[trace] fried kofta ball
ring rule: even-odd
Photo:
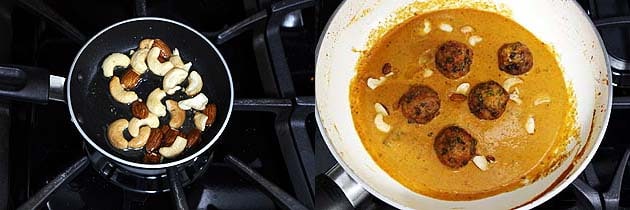
[[[498,61],[500,70],[512,75],[519,75],[524,74],[530,71],[533,65],[533,59],[532,54],[529,48],[524,44],[520,42],[514,42],[505,44],[499,49],[498,54]]]
[[[475,156],[477,140],[472,137],[466,130],[456,126],[449,126],[442,129],[435,138],[434,143],[434,149],[441,163],[452,169],[457,169],[464,166]]]
[[[485,120],[491,120],[498,119],[504,112],[506,108],[507,103],[509,99],[509,95],[507,91],[500,85],[494,81],[488,81],[475,85],[469,93],[468,104],[470,112],[479,118]]]
[[[440,105],[440,101],[438,93],[431,88],[427,86],[421,85],[412,85],[406,93],[401,96],[398,103],[403,115],[407,118],[408,123],[412,123],[425,124],[429,122],[439,114]]]
[[[456,41],[447,41],[438,47],[435,57],[435,62],[438,70],[446,77],[450,79],[456,79],[460,78],[464,76],[470,71],[470,67],[472,63],[473,59],[473,51],[470,47],[463,43]]]

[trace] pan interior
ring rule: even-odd
[[[232,92],[231,79],[218,51],[203,38],[184,26],[158,19],[137,19],[119,24],[100,33],[84,46],[83,50],[78,54],[69,77],[69,105],[72,109],[76,122],[89,141],[93,142],[99,150],[124,160],[142,164],[144,150],[123,151],[112,147],[106,137],[107,127],[113,121],[122,118],[129,120],[132,118],[130,106],[115,101],[109,92],[109,78],[104,77],[100,66],[105,58],[110,54],[116,52],[127,54],[132,50],[137,48],[140,41],[146,38],[160,38],[173,49],[178,48],[183,61],[193,63],[191,70],[197,71],[203,79],[203,87],[202,91],[209,99],[209,103],[217,104],[217,115],[215,123],[203,132],[200,144],[193,148],[187,150],[175,159],[164,159],[163,163],[173,162],[191,155],[206,147],[220,131],[226,122],[231,108]],[[161,78],[148,72],[142,75],[142,81],[135,90],[139,97],[145,101],[149,93],[154,89],[162,86]],[[192,120],[188,119],[181,130],[186,133],[193,127]],[[166,97],[163,101],[169,99],[180,100],[186,95],[180,92],[174,95]],[[160,125],[168,124],[168,117],[162,117]],[[120,76],[123,70],[117,70],[114,75]],[[188,112],[187,117],[192,119],[192,113]]]

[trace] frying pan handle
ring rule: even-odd
[[[315,197],[318,209],[354,209],[370,195],[360,184],[356,182],[337,164],[324,174],[316,177],[316,185],[317,191]]]
[[[51,77],[48,70],[40,68],[34,67],[11,65],[0,66],[0,97],[8,98],[12,100],[21,101],[39,104],[48,104],[49,99],[61,101],[64,101],[63,87],[65,82],[65,78],[56,76]],[[51,95],[48,94],[53,81],[53,77],[56,87],[56,91]],[[53,98],[49,98],[49,96],[54,96]]]

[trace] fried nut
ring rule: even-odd
[[[102,66],[101,66],[103,70],[103,75],[108,78],[113,76],[114,69],[117,67],[127,67],[130,63],[130,58],[125,55],[121,53],[112,53],[111,55],[107,56],[103,62]]]
[[[384,83],[387,79],[386,77],[380,77],[379,79],[369,78],[368,77],[367,83],[368,87],[373,90],[374,90]]]
[[[380,103],[375,103],[374,106],[377,114],[381,114],[385,116],[388,116],[389,114],[386,108]]]
[[[473,162],[480,170],[485,171],[489,169],[489,164],[485,156],[479,156],[479,155],[472,158]]]
[[[156,115],[149,113],[147,117],[143,119],[133,118],[129,121],[129,126],[128,130],[130,135],[133,137],[137,137],[139,134],[140,127],[147,125],[152,128],[156,128],[158,127],[160,123],[158,118]]]
[[[173,158],[180,154],[185,148],[187,144],[187,140],[184,138],[177,136],[173,144],[169,147],[163,147],[159,149],[159,153],[166,158]]]
[[[147,63],[146,65],[146,60],[149,50],[150,49],[140,49],[134,53],[131,58],[130,63],[131,61],[131,66],[134,71],[140,75],[146,72],[148,68]]]
[[[429,34],[431,31],[431,22],[427,19],[424,20],[424,25],[423,29],[424,35]]]
[[[434,73],[434,71],[428,68],[424,70],[423,73],[423,77],[426,78],[431,77]]]
[[[170,128],[164,133],[162,141],[162,146],[171,146],[175,140],[177,136],[180,136],[180,131],[178,130],[170,129]]]
[[[202,131],[204,131],[206,126],[206,122],[208,121],[208,116],[202,113],[198,112],[197,111],[194,115],[193,120],[194,120],[194,124],[196,128]]]
[[[535,121],[533,116],[529,116],[526,122],[525,126],[527,133],[531,135],[534,134],[535,130]]]
[[[460,84],[456,89],[455,92],[456,94],[467,95],[470,88],[470,84],[468,83],[464,83]]]
[[[149,126],[144,126],[140,128],[138,136],[131,139],[128,144],[128,147],[132,148],[137,149],[144,147],[147,142],[152,130]]]
[[[172,95],[176,93],[178,91],[184,89],[180,86],[176,86],[173,88],[169,89],[165,91],[167,95]]]
[[[160,117],[162,117],[166,115],[166,107],[162,104],[161,100],[166,96],[166,94],[162,89],[158,88],[156,88],[148,95],[146,104],[150,112]]]
[[[474,35],[469,37],[468,41],[471,46],[474,46],[483,40],[480,36]]]
[[[132,114],[135,118],[144,119],[148,117],[149,111],[146,105],[142,102],[138,101],[134,101],[131,105],[131,110]]]
[[[460,94],[456,93],[452,94],[449,97],[450,100],[453,101],[459,102],[460,101],[465,101],[467,100],[467,96],[465,95]]]
[[[166,103],[166,107],[168,111],[170,114],[170,118],[169,125],[171,128],[178,129],[182,126],[185,120],[186,114],[185,110],[180,109],[176,101],[172,100],[167,100]]]
[[[145,145],[145,149],[147,153],[151,153],[158,149],[162,143],[163,135],[163,133],[157,128],[152,128],[149,136]]]
[[[544,96],[540,98],[538,98],[534,101],[534,105],[536,106],[547,103],[551,103],[551,100],[549,96]]]
[[[471,33],[474,32],[474,28],[470,26],[464,26],[460,28],[460,32],[464,33],[465,34]]]
[[[513,101],[517,104],[522,104],[522,101],[520,97],[520,92],[518,88],[514,88],[514,91],[509,95],[509,99]]]
[[[445,23],[440,23],[439,27],[440,29],[441,30],[445,32],[449,32],[449,33],[453,31],[453,27],[449,24]]]
[[[199,94],[192,98],[183,100],[178,102],[179,107],[184,110],[190,110],[191,108],[197,110],[203,110],[205,109],[208,102],[208,98],[202,93]]]
[[[188,141],[186,147],[186,148],[190,148],[198,144],[201,135],[201,131],[198,129],[192,129],[188,134],[186,137],[187,141]]]
[[[159,131],[160,130],[162,134],[166,134],[166,131],[167,133],[170,129],[169,125],[162,125],[159,127]]]
[[[138,84],[140,80],[140,75],[135,72],[132,68],[128,68],[122,76],[121,79],[121,83],[124,89],[125,88],[127,90],[133,90]]]
[[[216,115],[217,109],[215,104],[208,104],[204,110],[203,111],[203,112],[208,118],[206,122],[206,126],[210,126],[214,123],[216,119]]]
[[[154,40],[155,39],[144,39],[140,41],[138,49],[140,50],[141,49],[149,49],[153,46]]]
[[[383,115],[381,114],[377,114],[374,120],[374,122],[378,130],[382,132],[387,133],[391,130],[391,126],[384,121],[383,119]]]
[[[159,76],[163,76],[171,70],[175,66],[169,61],[165,61],[167,62],[162,63],[157,59],[160,55],[161,49],[157,47],[152,47],[147,56],[146,61],[148,65],[150,71]]]
[[[515,86],[515,85],[522,84],[524,81],[521,79],[517,77],[513,77],[505,80],[502,85],[505,90],[509,92],[511,88]]]
[[[114,147],[118,149],[125,149],[128,147],[128,143],[129,143],[125,138],[123,134],[123,131],[128,128],[129,122],[125,119],[118,119],[110,124],[108,127],[107,135],[110,143]]]
[[[127,91],[125,90],[120,82],[119,78],[117,76],[113,76],[109,84],[110,93],[113,98],[117,101],[124,104],[128,104],[138,99],[138,97],[136,93],[132,91]]]
[[[152,47],[156,47],[160,49],[161,50],[159,55],[158,59],[160,62],[164,62],[168,60],[169,60],[170,56],[171,58],[172,52],[169,46],[164,42],[160,39],[154,39],[154,41],[152,45]]]
[[[185,93],[189,96],[193,96],[199,93],[202,89],[203,85],[203,81],[200,75],[196,71],[192,71],[188,76],[188,85],[185,89]]]
[[[162,158],[160,154],[156,153],[146,153],[143,158],[143,162],[149,164],[155,164],[160,163]]]
[[[174,88],[185,80],[188,75],[188,72],[182,69],[178,68],[174,68],[164,75],[163,82],[163,89],[168,91]]]

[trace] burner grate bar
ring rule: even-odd
[[[309,209],[302,204],[294,198],[285,192],[280,188],[271,182],[266,179],[255,171],[247,166],[242,162],[236,158],[230,155],[225,156],[225,161],[231,164],[231,165],[240,175],[256,184],[273,198],[283,209],[300,210],[305,210]]]
[[[86,41],[86,37],[76,27],[71,24],[65,19],[42,1],[36,0],[18,0],[20,6],[48,20],[61,30],[60,31],[66,35],[77,44],[82,44]]]
[[[83,157],[76,162],[41,189],[33,196],[29,198],[29,200],[16,209],[21,210],[35,209],[48,199],[49,196],[58,188],[65,183],[73,179],[87,167],[88,163],[87,157]]]
[[[628,163],[628,159],[630,158],[630,147],[626,149],[626,150],[619,164],[612,181],[610,187],[607,192],[603,192],[603,197],[605,208],[608,210],[615,210],[619,209],[620,194],[621,190],[623,176]]]

